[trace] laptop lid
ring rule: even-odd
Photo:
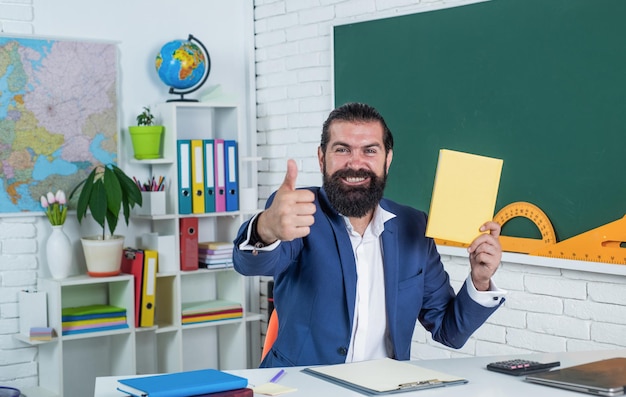
[[[623,395],[625,391],[626,381],[626,357],[618,357],[607,359],[570,367],[534,374],[526,376],[526,381],[564,389],[577,391],[600,396],[614,396]]]

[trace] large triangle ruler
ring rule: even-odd
[[[516,217],[523,217],[532,221],[538,228],[542,237],[538,239],[508,236],[501,235],[500,240],[503,251],[510,252],[527,253],[531,255],[565,259],[626,265],[626,215],[622,218],[557,243],[553,226],[544,212],[536,206],[527,202],[515,202],[504,207],[494,216],[494,220],[503,226],[508,221]],[[436,244],[467,247],[469,245],[439,240]]]

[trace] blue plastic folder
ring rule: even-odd
[[[118,385],[117,389],[132,396],[141,397],[185,397],[203,394],[219,392],[245,388],[248,383],[247,379],[220,371],[213,369],[204,369],[202,370],[189,371],[142,377],[123,379],[118,380]]]

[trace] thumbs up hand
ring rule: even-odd
[[[307,236],[310,232],[310,227],[314,222],[314,215],[316,208],[314,201],[315,197],[314,193],[306,189],[296,190],[296,182],[298,171],[297,166],[294,160],[290,159],[287,165],[287,170],[284,181],[277,191],[270,207],[259,215],[257,222],[257,232],[260,238],[266,243],[270,243],[277,240],[288,241]]]

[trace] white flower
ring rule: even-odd
[[[67,204],[66,203],[66,198],[65,194],[62,190],[58,190],[56,193],[55,197],[57,202],[61,205]]]

